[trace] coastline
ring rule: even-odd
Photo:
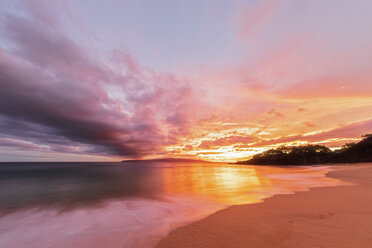
[[[354,247],[363,248],[372,247],[372,239],[370,235],[372,231],[372,163],[365,164],[349,165],[345,164],[332,166],[333,171],[327,173],[328,176],[351,184],[328,187],[313,187],[308,190],[289,195],[276,195],[260,203],[243,205],[235,205],[219,211],[201,220],[186,226],[178,228],[170,233],[157,244],[156,248],[189,247],[232,247],[236,248],[243,247],[284,247],[288,248],[295,247],[323,247],[331,248]]]

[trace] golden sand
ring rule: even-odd
[[[161,248],[182,248],[186,247],[191,248],[203,247],[234,248],[302,248],[306,247],[317,248],[372,248],[372,164],[362,164],[358,165],[350,165],[334,166],[334,170],[327,175],[353,184],[331,187],[312,188],[311,190],[290,195],[277,195],[266,200],[262,203],[234,206],[220,211],[200,221],[175,230],[162,240],[156,247]]]

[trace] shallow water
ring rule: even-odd
[[[185,163],[133,162],[128,164],[118,163],[0,163],[0,247],[26,248],[37,247],[114,247],[152,247],[172,229],[204,217],[228,205],[255,203],[275,194],[286,194],[306,190],[310,187],[338,185],[338,181],[325,176],[331,167],[271,167],[202,163]]]

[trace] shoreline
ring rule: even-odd
[[[336,186],[326,187],[312,187],[307,191],[302,191],[287,195],[275,195],[259,203],[240,205],[234,205],[216,212],[203,219],[172,231],[155,246],[156,248],[189,247],[226,247],[242,248],[257,247],[284,247],[288,248],[295,247],[319,247],[330,248],[355,247],[362,248],[372,247],[372,239],[370,235],[372,231],[372,163],[352,165],[343,164],[331,166],[333,170],[327,173],[327,177],[335,178],[347,183]]]

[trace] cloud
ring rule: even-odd
[[[284,117],[282,113],[281,113],[275,109],[274,108],[270,110],[266,113],[266,114],[270,116],[283,117]]]
[[[245,144],[254,142],[256,139],[252,136],[248,135],[232,135],[230,136],[225,137],[209,140],[205,140],[201,142],[197,148],[200,149],[210,149],[217,148],[223,146],[228,146],[236,144]]]
[[[4,138],[0,138],[0,146],[7,147],[13,147],[30,150],[39,150],[40,148],[40,147],[30,142],[17,140],[18,139]]]
[[[315,127],[316,125],[312,123],[308,122],[305,122],[301,123],[308,127],[311,128]]]
[[[164,145],[176,143],[178,133],[188,133],[187,118],[191,105],[195,103],[193,91],[185,80],[181,80],[168,73],[158,73],[148,68],[142,67],[129,53],[115,50],[109,64],[91,56],[84,48],[55,27],[59,25],[47,12],[48,6],[35,9],[28,3],[27,7],[32,17],[27,17],[8,14],[4,17],[2,33],[8,40],[10,47],[0,47],[0,115],[1,135],[6,141],[17,140],[13,143],[23,149],[38,149],[33,146],[26,147],[24,142],[30,141],[34,144],[44,145],[53,151],[138,157],[162,151]]]
[[[238,31],[237,37],[231,36],[223,50],[211,49],[217,53],[227,54],[226,59],[199,66],[199,60],[190,68],[185,68],[184,59],[181,55],[177,60],[181,64],[170,68],[185,73],[185,78],[169,72],[161,72],[145,65],[151,63],[164,62],[148,50],[148,44],[155,52],[161,46],[152,40],[143,41],[138,35],[138,44],[133,40],[130,45],[136,50],[111,48],[116,41],[111,36],[104,39],[90,39],[91,33],[106,34],[102,28],[115,32],[119,30],[114,24],[116,17],[95,27],[94,32],[88,32],[82,20],[86,18],[89,23],[96,17],[81,11],[75,16],[63,1],[36,1],[26,1],[6,13],[3,7],[0,28],[0,145],[31,151],[137,157],[168,154],[193,156],[201,149],[207,154],[209,149],[224,148],[218,153],[223,157],[223,149],[248,149],[272,145],[298,141],[321,142],[329,140],[355,138],[368,131],[370,125],[357,122],[349,124],[350,120],[365,120],[370,117],[372,87],[370,70],[371,36],[363,31],[370,18],[363,3],[354,4],[344,1],[330,18],[329,11],[334,9],[331,3],[300,3],[280,1],[254,1],[238,9],[218,20],[230,29],[226,34]],[[196,57],[216,58],[215,54],[204,53],[203,49],[197,49],[200,53]],[[128,37],[137,35],[138,23],[129,29],[132,33]],[[351,17],[363,9],[360,18],[344,18],[345,12]],[[151,35],[167,35],[155,29]],[[185,22],[179,32],[193,24]],[[174,48],[180,45],[176,40],[172,40]],[[189,47],[180,46],[181,51],[188,51]],[[352,32],[353,39],[344,38]],[[125,39],[120,38],[120,42],[126,43]]]
[[[297,112],[303,112],[307,110],[301,107],[299,107],[298,109],[297,107]]]
[[[307,136],[306,137],[308,140],[313,141],[318,141],[326,139],[337,138],[359,138],[364,134],[371,133],[372,129],[372,119],[364,121],[360,121],[344,125],[340,127],[332,129],[328,131],[321,132],[313,135]]]
[[[370,96],[372,92],[372,86],[369,82],[371,81],[371,76],[366,73],[350,74],[346,75],[343,73],[336,75],[326,76],[322,76],[315,78],[307,80],[297,82],[296,84],[287,86],[275,92],[275,95],[282,98],[301,99],[328,98],[334,97],[338,98],[345,97],[363,97]]]
[[[281,4],[282,0],[269,1],[271,0],[267,0],[259,3],[255,6],[245,8],[241,15],[241,24],[239,32],[240,36],[245,38],[249,38],[251,39],[271,21],[275,15],[278,8]]]
[[[344,144],[348,139],[353,140],[360,138],[362,134],[372,133],[372,120],[368,120],[366,121],[362,121],[349,124],[340,127],[310,135],[295,135],[277,138],[276,139],[264,140],[259,141],[251,145],[251,147],[260,147],[274,145],[299,141],[316,142],[320,142],[329,140],[336,139],[335,144],[338,139],[343,140]]]

